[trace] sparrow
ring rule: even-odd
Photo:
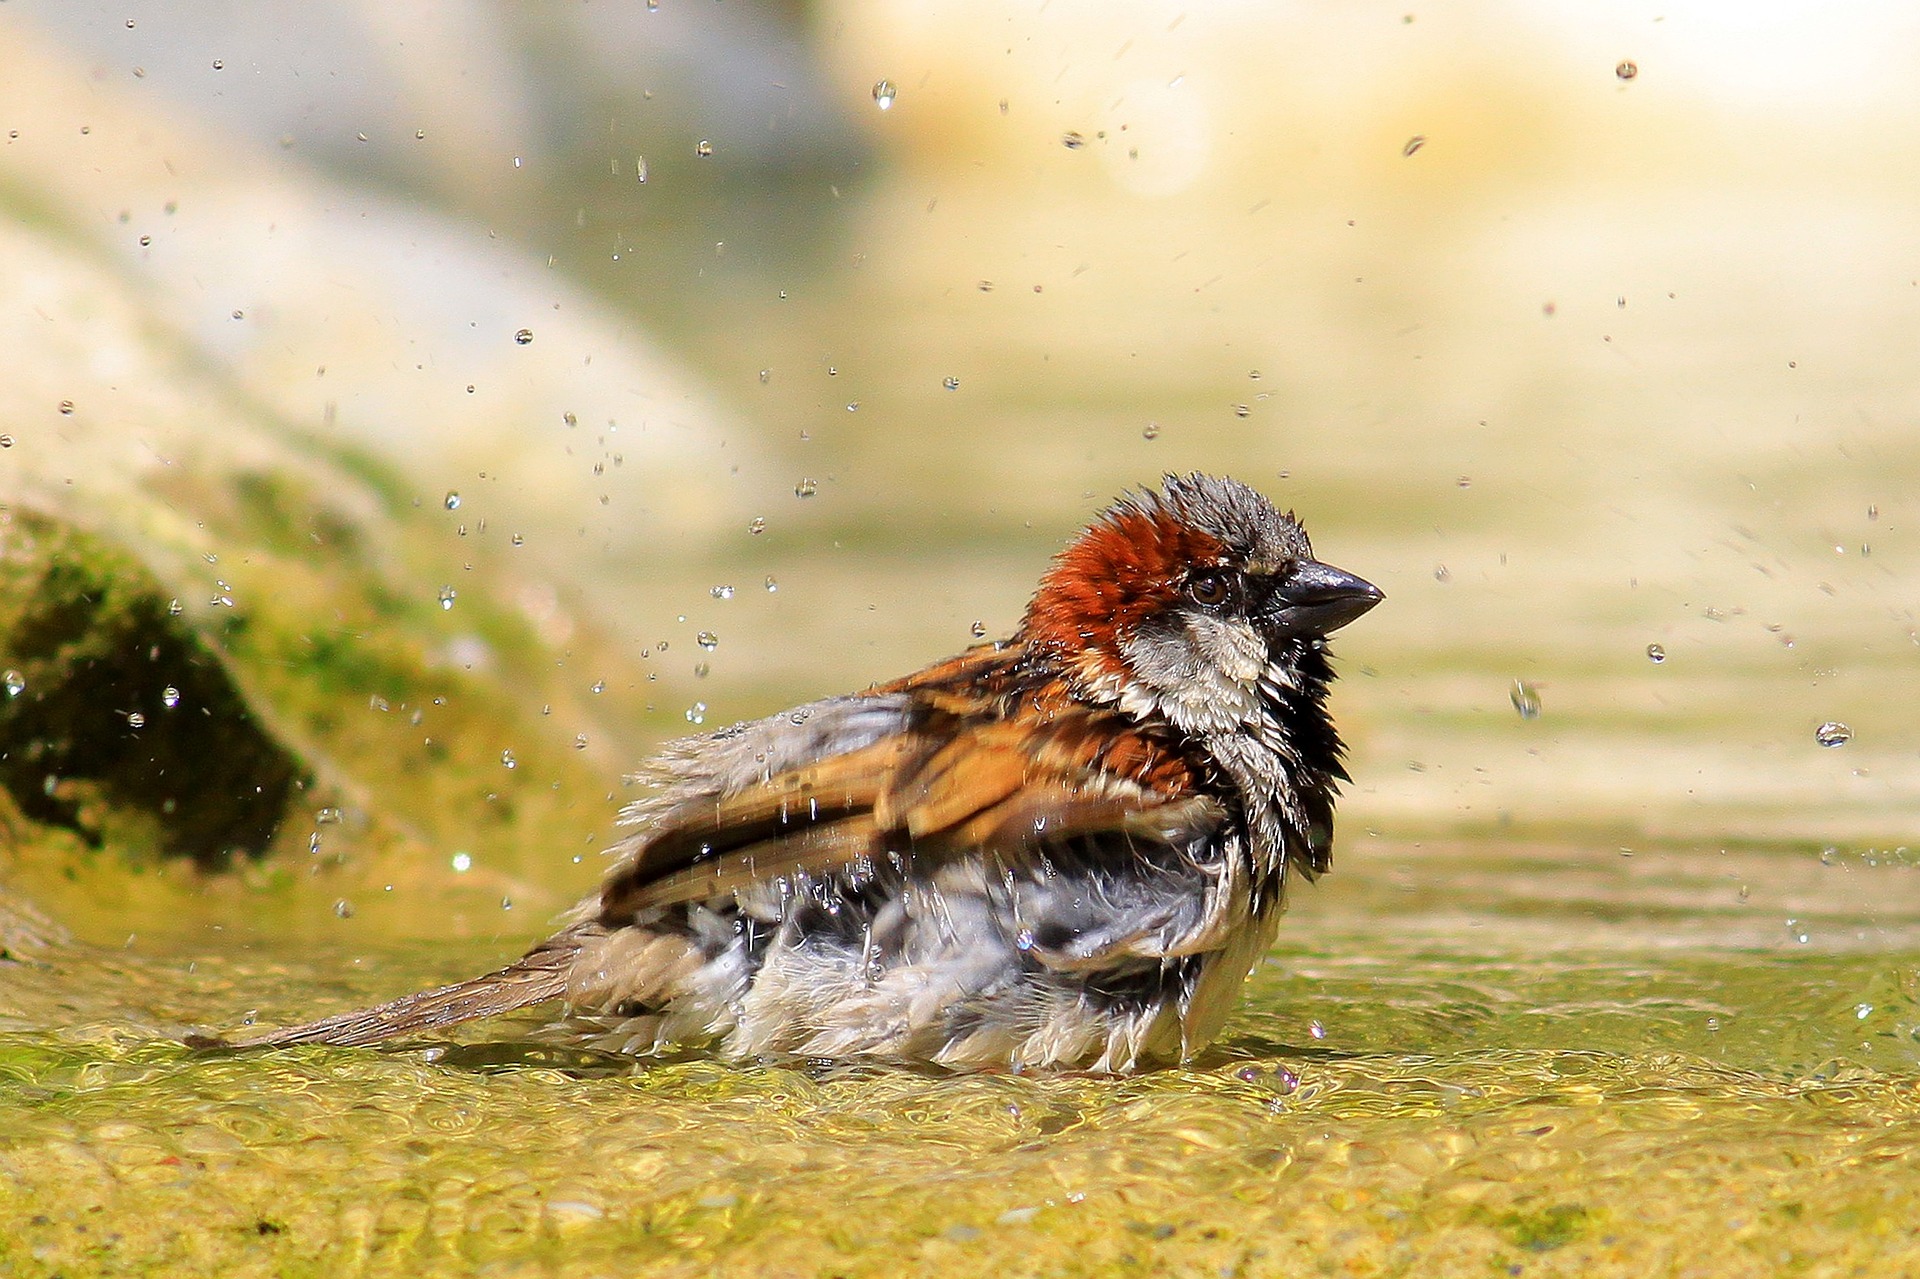
[[[880,685],[668,745],[635,776],[651,790],[620,814],[628,827],[599,890],[568,914],[561,929],[500,970],[371,1008],[230,1041],[232,1045],[365,1044],[559,1000],[567,1009],[552,1031],[577,1045],[642,1055],[676,1045],[706,1045],[734,1060],[806,1058],[999,1071],[1065,1068],[1114,1073],[1189,1058],[1212,1040],[1276,931],[1291,879],[1328,870],[1343,747],[1325,704],[1333,674],[1325,637],[1381,602],[1376,586],[1315,559],[1301,523],[1237,480],[1191,473],[1121,497],[1053,559],[1013,635]]]

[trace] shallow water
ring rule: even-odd
[[[1786,848],[1620,850],[1584,842],[1403,844],[1360,839],[1337,874],[1300,892],[1282,937],[1217,1046],[1190,1066],[1137,1077],[949,1077],[896,1071],[618,1059],[528,1046],[509,1024],[466,1030],[452,1042],[403,1049],[193,1053],[165,1042],[181,1025],[331,1008],[472,970],[506,953],[500,941],[368,943],[345,968],[333,948],[286,944],[196,955],[75,949],[9,972],[0,1013],[0,1175],[9,1187],[0,1260],[18,1274],[145,1272],[240,1274],[972,1273],[1831,1273],[1895,1268],[1916,1254],[1910,1208],[1920,1184],[1906,1136],[1920,1102],[1920,899],[1909,859]]]

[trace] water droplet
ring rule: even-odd
[[[502,751],[501,756],[501,762],[504,767],[508,769],[513,769],[517,767],[517,760],[512,750],[507,749]]]
[[[1450,581],[1450,572],[1446,565],[1441,564],[1434,567],[1433,574],[1434,580],[1443,584]]]
[[[1014,940],[1017,948],[1023,952],[1032,950],[1037,942],[1031,929],[1023,928],[1018,931]]]
[[[748,532],[752,535],[757,536],[765,532],[767,526],[767,522],[764,517],[757,517],[752,518],[748,526]]]
[[[1324,1026],[1319,1020],[1315,1019],[1309,1025],[1309,1035],[1316,1040],[1324,1040],[1327,1032]]]
[[[534,336],[532,330],[528,328],[521,328],[514,333],[513,338],[516,344],[523,345],[527,345],[532,342]]]
[[[1663,663],[1667,656],[1663,646],[1657,643],[1652,643],[1646,646],[1646,657],[1655,664]]]
[[[703,724],[707,707],[706,703],[696,700],[683,714],[688,723]]]
[[[957,376],[948,376],[943,379],[943,388],[949,391],[958,391],[961,382]]]
[[[711,674],[711,667],[709,663],[703,661],[696,664],[692,670],[697,679],[705,679]]]
[[[0,449],[8,449],[13,447],[15,443],[15,437],[9,433],[0,433]]]
[[[589,740],[586,734],[580,733],[575,736],[573,744],[575,749],[584,751],[588,746]]]
[[[179,599],[176,597],[169,600],[168,611],[169,615],[176,616],[180,615],[183,611],[183,605]]]
[[[873,99],[878,109],[882,111],[889,110],[895,101],[896,89],[893,83],[886,79],[881,79],[874,84],[872,90]]]
[[[59,414],[71,416],[75,410],[75,406],[73,400],[63,400],[59,402],[58,408]]]
[[[1515,679],[1510,692],[1510,699],[1513,706],[1523,720],[1532,720],[1539,717],[1541,710],[1541,701],[1537,688],[1529,683]]]
[[[1854,1011],[1857,1020],[1866,1020],[1873,1011],[1873,1004],[1863,1002],[1856,1005]]]
[[[703,649],[710,652],[716,649],[719,641],[716,635],[710,631],[701,631],[696,636],[696,643]]]
[[[1621,81],[1630,81],[1638,76],[1638,68],[1636,63],[1630,60],[1623,60],[1615,67],[1615,74]]]
[[[126,718],[129,727],[136,729],[144,727],[146,721],[143,713],[136,711],[127,713]]]
[[[1075,150],[1083,148],[1086,144],[1085,136],[1076,131],[1067,131],[1062,138],[1062,143],[1068,150]]]
[[[1238,418],[1244,419],[1249,417],[1251,413],[1251,407],[1244,403],[1237,403],[1233,405],[1234,415]]]
[[[460,494],[456,491],[448,491],[444,499],[444,507],[449,511],[458,509],[462,500]]]
[[[643,185],[648,179],[648,166],[644,155],[636,157],[635,165],[637,181]]]
[[[1463,489],[1470,488],[1472,483],[1471,477],[1466,475],[1457,476],[1456,483],[1457,487]]]
[[[779,589],[775,578],[771,576],[767,576],[765,580],[765,588],[768,593],[775,593]]]
[[[511,534],[511,544],[516,547],[524,545],[524,535],[518,532]]]
[[[1161,431],[1160,425],[1156,422],[1149,421],[1142,429],[1142,434],[1143,438],[1150,441],[1158,438]]]
[[[702,138],[696,145],[696,155],[703,158],[710,157],[714,154],[714,148],[710,141]]]
[[[26,687],[25,677],[17,670],[9,668],[0,677],[9,698],[17,697]]]
[[[355,908],[349,900],[343,898],[335,901],[333,911],[336,916],[342,919],[352,918],[355,913]]]
[[[715,585],[710,590],[710,597],[719,600],[728,600],[733,598],[735,594],[735,588],[730,585]]]
[[[814,479],[803,477],[796,485],[794,491],[797,497],[804,499],[813,497],[818,492],[818,485]]]
[[[316,825],[339,824],[344,821],[344,814],[340,808],[332,806],[322,808],[316,812],[315,819]]]
[[[758,379],[761,384],[769,384],[771,379],[771,368],[762,368],[758,374]]]
[[[455,873],[465,873],[471,869],[473,862],[471,854],[465,851],[459,851],[452,855],[450,864]]]
[[[590,692],[597,695],[602,694],[605,690],[606,685],[604,680],[596,680],[590,687]]]
[[[859,402],[857,401],[849,401],[846,405],[846,411],[850,412],[856,412],[859,407]]]
[[[1870,505],[1867,509],[1866,516],[1869,521],[1876,521],[1879,513],[1876,505]]]
[[[168,685],[163,690],[161,698],[163,704],[166,708],[171,709],[178,705],[180,694],[178,689]]]
[[[969,629],[973,637],[978,638],[984,638],[987,633],[987,629],[984,621],[979,620],[975,620],[971,625]]]
[[[1832,748],[1842,746],[1850,740],[1853,734],[1851,729],[1847,724],[1837,721],[1828,721],[1821,724],[1815,731],[1816,742],[1823,747]]]
[[[457,592],[449,585],[443,585],[438,594],[438,599],[443,610],[451,610],[457,597]]]
[[[1427,140],[1424,135],[1413,135],[1403,146],[1402,153],[1404,157],[1411,157],[1423,148]]]
[[[1808,943],[1811,934],[1796,918],[1788,918],[1785,923],[1788,934],[1796,943],[1804,945]]]

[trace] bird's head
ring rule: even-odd
[[[1029,605],[1023,630],[1032,652],[1064,673],[1078,696],[1141,715],[1157,711],[1185,730],[1198,733],[1233,732],[1260,716],[1264,689],[1269,698],[1326,669],[1319,641],[1384,598],[1376,586],[1315,559],[1300,523],[1237,480],[1196,474],[1166,477],[1161,488],[1128,494],[1101,515],[1055,558]]]

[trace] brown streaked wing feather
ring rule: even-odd
[[[882,740],[860,750],[828,757],[716,800],[711,807],[654,828],[630,863],[602,885],[600,918],[614,920],[652,903],[650,885],[685,871],[691,873],[736,850],[777,842],[785,832],[806,830],[819,823],[870,811],[880,794],[900,768],[938,748],[939,742],[905,734]]]
[[[981,847],[1006,858],[1048,842],[1102,829],[1192,793],[1193,769],[1168,743],[1154,740],[1114,713],[1080,706],[1049,718],[991,719],[936,715],[928,718],[926,732],[947,735],[939,750],[917,757],[874,802],[878,828],[908,831],[921,851],[936,847],[952,854]]]
[[[761,881],[799,872],[824,873],[840,870],[862,858],[877,856],[884,851],[884,842],[870,814],[857,814],[806,826],[786,835],[767,839],[685,867],[630,889],[616,908],[603,900],[602,919],[609,919],[615,908],[626,914],[657,907],[711,899]]]
[[[1011,862],[1027,860],[1048,844],[1109,829],[1152,840],[1219,821],[1218,805],[1194,796],[1195,766],[1169,741],[1108,710],[1064,701],[1042,687],[1032,697],[1059,708],[1046,715],[1004,720],[983,704],[983,665],[1009,661],[1003,652],[981,648],[887,688],[912,690],[925,708],[913,728],[856,751],[828,757],[717,800],[711,807],[652,834],[628,867],[606,883],[599,918],[613,924],[651,907],[710,899],[759,881],[790,874],[833,875],[859,860],[911,847],[923,864],[981,852]]]
[[[1167,842],[1179,835],[1197,833],[1217,826],[1225,818],[1224,810],[1213,800],[1202,795],[1164,802],[1144,802],[1137,795],[1090,798],[1058,786],[1028,790],[976,815],[954,834],[956,843],[983,848],[1005,858],[1067,840],[1112,831],[1156,842]]]
[[[1029,783],[1030,760],[1017,741],[1008,741],[1004,723],[977,727],[964,726],[913,770],[903,770],[877,798],[873,815],[882,829],[905,830],[917,840],[954,827],[990,805],[1000,802]]]
[[[1022,651],[1017,644],[987,643],[971,647],[959,654],[907,675],[875,686],[869,691],[876,694],[903,693],[927,694],[943,692],[976,702],[981,693],[1008,682]]]

